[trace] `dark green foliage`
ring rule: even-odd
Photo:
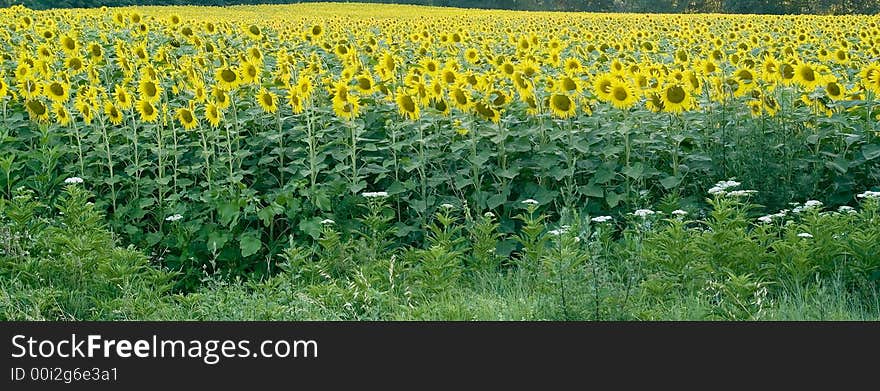
[[[689,13],[703,12],[722,13],[763,14],[850,14],[854,13],[869,14],[880,12],[880,2],[873,0],[792,0],[785,1],[763,0],[565,0],[366,0],[360,0],[365,3],[390,3],[469,8],[570,11],[611,12]],[[0,0],[0,7],[21,4],[33,9],[60,8],[85,8],[105,6],[159,5],[186,5],[223,6],[243,4],[281,4],[315,2],[310,0],[124,0]]]

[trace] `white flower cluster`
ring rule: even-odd
[[[530,205],[539,205],[539,202],[533,199],[527,199],[520,202],[523,204]]]
[[[388,193],[384,191],[380,191],[378,192],[366,192],[362,193],[362,196],[366,198],[383,198],[388,197]]]
[[[449,203],[444,203],[440,205],[441,208],[449,210],[454,208],[454,205],[453,205]]]
[[[807,200],[803,205],[793,204],[795,206],[792,212],[798,214],[807,211],[815,209],[820,209],[823,205],[822,201],[812,200]]]
[[[548,234],[555,236],[563,235],[563,234],[567,233],[570,228],[570,226],[568,225],[564,225],[560,227],[560,228],[549,231],[548,230]]]
[[[335,221],[331,219],[325,219],[320,222],[322,225],[326,225],[335,224]]]
[[[68,179],[67,177],[64,181],[65,184],[81,184],[85,181],[81,178],[79,177],[69,177]]]
[[[184,217],[180,214],[176,214],[169,216],[164,220],[171,222],[175,222],[180,220]]]
[[[787,209],[784,209],[779,212],[774,214],[772,214],[766,215],[758,218],[758,221],[764,223],[768,224],[773,222],[772,221],[775,219],[780,219],[785,217],[785,216],[791,211]]]
[[[725,195],[728,189],[740,186],[742,183],[732,180],[725,181],[720,181],[715,184],[715,186],[709,189],[708,192],[711,195]]]
[[[847,214],[851,214],[856,213],[856,209],[850,206],[843,205],[838,208],[838,212],[840,213]]]
[[[613,220],[613,217],[605,215],[606,216],[599,216],[592,218],[591,219],[592,222],[597,223],[603,223],[608,222]]]
[[[646,218],[649,216],[658,213],[649,209],[639,209],[631,213],[634,215],[642,218]]]
[[[672,216],[673,215],[682,217],[688,215],[688,212],[680,209],[678,209],[671,212]]]
[[[801,238],[813,238],[813,235],[809,233],[803,232],[802,233],[798,233],[797,236]]]
[[[857,195],[857,198],[875,198],[880,199],[880,191],[866,191]]]

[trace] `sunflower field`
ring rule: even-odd
[[[749,204],[768,212],[791,207],[788,203],[816,200],[832,208],[858,202],[880,183],[880,22],[877,16],[789,16],[613,14],[491,11],[389,5],[328,3],[275,6],[109,8],[35,11],[18,6],[0,10],[0,194],[11,204],[25,197],[46,206],[67,198],[67,187],[79,184],[90,190],[89,206],[106,216],[106,225],[121,241],[145,250],[150,263],[178,273],[174,286],[185,291],[198,286],[206,270],[228,276],[270,276],[305,247],[327,250],[359,231],[373,255],[425,241],[456,247],[454,219],[482,224],[495,239],[483,252],[505,259],[500,267],[519,267],[546,235],[535,214],[548,223],[628,216],[656,205],[706,217],[706,194],[731,177],[748,189]],[[438,284],[455,276],[438,272],[424,277]]]

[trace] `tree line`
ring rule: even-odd
[[[525,10],[615,12],[684,13],[803,14],[880,14],[880,0],[357,0],[363,2],[410,4],[470,8]],[[0,8],[20,4],[32,9],[63,8],[85,8],[105,6],[155,5],[195,5],[218,6],[245,4],[283,4],[320,1],[318,0],[102,0],[0,0]]]

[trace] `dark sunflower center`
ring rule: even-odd
[[[552,103],[554,107],[561,111],[569,111],[571,107],[571,101],[569,97],[564,95],[557,94],[552,97]]]
[[[613,90],[613,94],[612,94],[615,100],[620,101],[625,101],[628,97],[628,93],[625,88],[621,87],[615,87]]]
[[[674,86],[667,89],[666,96],[669,102],[675,104],[679,104],[683,102],[686,97],[686,93],[684,89],[680,86]]]
[[[28,103],[27,101],[27,106],[35,115],[40,116],[45,114],[46,112],[46,106],[42,103],[38,101],[29,101]]]
[[[225,82],[230,83],[235,81],[237,76],[236,76],[235,72],[230,69],[224,69],[221,73],[221,77]]]

